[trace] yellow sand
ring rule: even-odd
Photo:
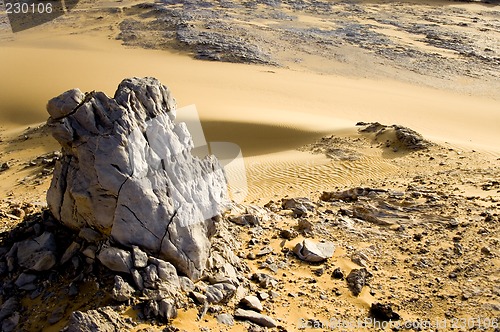
[[[112,95],[122,78],[134,76],[154,76],[171,89],[180,106],[195,104],[203,120],[207,141],[228,141],[240,144],[249,167],[250,199],[286,194],[295,180],[306,194],[309,187],[318,189],[318,185],[346,184],[359,182],[365,176],[371,177],[374,172],[390,172],[393,167],[376,160],[366,160],[356,164],[333,164],[324,158],[293,150],[327,133],[353,131],[353,125],[359,121],[378,121],[382,123],[405,125],[421,133],[426,137],[437,142],[445,142],[471,149],[488,151],[496,155],[500,153],[499,137],[500,103],[498,96],[488,97],[469,96],[386,80],[358,79],[326,75],[303,71],[251,65],[196,61],[187,56],[169,52],[125,48],[117,41],[109,39],[101,32],[90,35],[69,35],[60,30],[41,27],[16,34],[0,44],[0,70],[2,77],[0,84],[0,123],[3,129],[19,129],[45,121],[47,117],[45,106],[47,100],[70,88],[78,87],[83,91],[100,90]],[[307,165],[312,165],[316,175],[307,174]],[[48,150],[58,146],[50,143]],[[364,172],[373,165],[375,170]],[[304,173],[306,179],[299,180]]]

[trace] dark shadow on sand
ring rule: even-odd
[[[304,145],[311,143],[328,133],[318,131],[318,132],[282,126],[246,122],[224,121],[220,121],[204,120],[202,124],[207,142],[230,142],[240,145],[243,155],[247,157],[299,148]]]

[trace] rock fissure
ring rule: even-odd
[[[172,216],[166,226],[165,231],[165,232],[162,237],[161,240],[158,252],[158,255],[161,251],[161,247],[162,248],[165,237],[168,235],[170,241],[172,242],[169,232],[169,228],[173,220],[176,216],[177,214],[177,210],[175,210]]]
[[[143,228],[149,232],[155,237],[159,239],[159,237],[144,224],[144,222],[137,217],[136,213],[127,206],[125,205],[120,205],[122,206],[130,212],[134,217],[143,227]],[[125,220],[121,219],[124,221],[127,221]]]
[[[85,94],[85,95],[82,101],[68,113],[58,117],[53,117],[51,118],[55,121],[58,121],[71,116],[75,114],[80,108],[94,97],[95,93],[95,91],[91,91],[91,92]]]

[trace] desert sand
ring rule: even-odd
[[[285,66],[276,66],[195,60],[189,52],[163,47],[148,49],[115,39],[121,29],[120,22],[129,16],[138,17],[142,9],[133,6],[141,1],[101,2],[82,1],[74,11],[53,22],[14,34],[3,28],[0,35],[0,164],[8,163],[9,167],[0,173],[0,197],[3,210],[10,214],[2,217],[2,229],[7,230],[18,222],[9,210],[28,201],[38,209],[45,205],[45,194],[50,182],[50,170],[38,158],[60,148],[43,126],[48,116],[45,110],[47,100],[71,88],[103,91],[110,96],[123,78],[153,76],[171,89],[179,107],[196,104],[208,142],[234,142],[242,148],[249,190],[245,203],[263,205],[271,200],[278,201],[284,197],[307,197],[316,201],[322,192],[355,187],[387,187],[403,191],[417,177],[426,178],[436,190],[453,191],[458,195],[484,199],[477,208],[498,212],[498,189],[486,192],[480,187],[489,181],[498,180],[500,152],[500,85],[498,65],[487,81],[488,88],[481,89],[481,78],[446,74],[442,78],[419,76],[406,68],[384,64],[377,72],[366,58],[357,64],[321,58],[312,52],[300,62],[288,61]],[[355,124],[360,121],[402,125],[411,128],[436,145],[423,153],[385,147],[385,141],[359,133]],[[321,314],[301,304],[301,295],[286,308],[275,307],[273,312],[286,318],[288,331],[295,330],[300,317],[324,319],[331,317],[327,310]],[[378,31],[430,52],[439,52],[443,57],[460,58],[460,53],[423,43],[414,35],[380,24]],[[204,325],[214,330],[222,329],[212,317],[197,323],[195,309],[191,308],[176,319],[174,325],[192,332]],[[375,300],[366,288],[359,298],[354,298],[344,289],[339,289],[341,301],[330,303],[327,307],[347,305],[360,312]],[[325,135],[339,138],[329,146],[346,153],[347,158],[331,158],[322,153],[311,153],[311,144]],[[484,10],[498,18],[498,8],[476,4],[453,4],[455,10],[466,19]],[[301,13],[295,22],[325,29],[331,24],[320,15]],[[348,271],[356,266],[340,246],[330,264]],[[310,266],[300,263],[290,279],[310,278]],[[498,254],[498,222],[490,228],[490,247]],[[351,45],[344,45],[342,56],[356,58],[364,55]],[[317,287],[326,290],[331,288],[330,276],[325,275],[318,280]],[[488,271],[498,274],[499,262],[496,255]],[[292,283],[282,290],[283,294],[299,292]],[[404,277],[389,279],[398,287],[404,287]],[[251,26],[266,26],[270,22],[264,19],[251,22]],[[351,244],[357,248],[371,246],[372,240]],[[417,318],[419,310],[407,310],[406,318]],[[445,304],[436,304],[440,309],[432,313],[432,318],[441,315]],[[254,273],[260,269],[257,261],[248,261]],[[339,241],[348,246],[348,236],[338,235]],[[498,303],[500,294],[490,295],[491,303]],[[270,241],[279,253],[278,238]],[[394,275],[407,268],[394,266]],[[301,237],[285,245],[291,249]],[[252,236],[243,231],[242,239],[249,240]],[[255,236],[267,238],[273,235],[269,232]],[[494,31],[494,37],[497,44],[499,31]],[[390,6],[386,1],[380,1],[380,6]],[[393,272],[384,266],[386,276]],[[491,311],[491,317],[498,316],[498,311]],[[233,330],[244,330],[238,324]],[[98,21],[99,9],[104,13]]]
[[[294,150],[299,147],[331,132],[349,133],[357,121],[375,121],[400,124],[414,129],[433,141],[492,153],[496,155],[500,152],[497,142],[500,117],[498,110],[499,102],[493,98],[470,96],[386,80],[357,79],[252,65],[196,61],[187,56],[163,51],[148,51],[121,47],[118,42],[95,36],[65,35],[57,31],[48,33],[27,31],[15,35],[15,39],[2,43],[2,72],[10,79],[2,81],[1,114],[5,137],[11,132],[20,135],[19,129],[39,126],[47,116],[43,106],[49,98],[71,87],[77,87],[84,91],[97,89],[111,94],[120,78],[136,76],[156,76],[173,90],[180,107],[195,104],[203,122],[207,141],[227,141],[239,144],[249,167],[249,175],[251,192],[249,199],[259,197],[270,198],[266,194],[274,191],[274,187],[260,184],[268,162],[272,160],[273,175],[286,182],[294,161],[309,160],[309,156]],[[32,154],[53,151],[50,137],[44,143],[47,147]],[[348,183],[354,174],[345,174],[341,177]],[[335,173],[335,165],[331,171],[325,170],[324,174]],[[66,68],[63,72],[55,73],[56,68]],[[33,54],[37,54],[37,60],[33,60]]]

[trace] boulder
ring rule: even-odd
[[[82,93],[79,89],[70,90],[48,102],[47,109],[50,115],[48,125],[53,135],[62,147],[62,155],[55,167],[52,182],[47,194],[47,201],[51,212],[58,221],[77,231],[84,230],[81,235],[90,241],[100,238],[87,230],[92,230],[125,247],[136,246],[145,251],[172,263],[181,272],[193,280],[201,279],[209,254],[210,238],[214,231],[214,218],[224,210],[227,203],[227,183],[222,167],[214,156],[207,156],[201,159],[190,153],[194,147],[193,140],[184,123],[176,123],[176,103],[169,90],[154,78],[130,78],[122,81],[112,99],[101,92]]]
[[[99,253],[97,257],[102,264],[111,270],[117,272],[129,273],[133,267],[132,257],[131,253],[125,250],[113,247],[104,247]]]

